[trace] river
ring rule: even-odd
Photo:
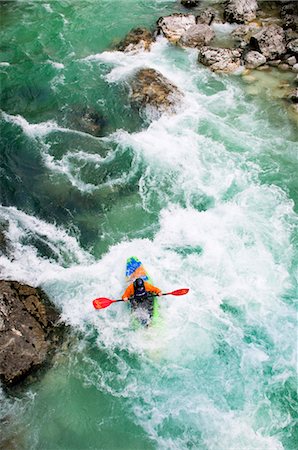
[[[41,286],[62,312],[62,317],[71,327],[71,341],[56,358],[52,367],[36,382],[10,396],[1,389],[1,448],[57,450],[111,449],[286,450],[297,449],[297,327],[295,305],[297,298],[297,125],[278,96],[270,95],[288,75],[272,71],[271,75],[258,73],[259,81],[251,87],[240,75],[217,75],[197,63],[197,50],[177,48],[160,36],[150,51],[132,55],[111,50],[136,25],[153,29],[158,17],[183,10],[179,2],[166,0],[67,0],[50,2],[14,1],[1,3],[2,22],[1,103],[1,223],[7,224],[6,234],[11,243],[10,256],[0,256],[1,277]],[[141,259],[157,286],[166,291],[187,287],[191,292],[185,297],[166,296],[160,301],[161,327],[132,330],[128,309],[121,302],[101,311],[94,311],[91,300],[96,297],[120,298],[125,286],[125,261],[132,254]],[[150,119],[140,116],[130,103],[128,81],[141,66],[157,69],[185,94],[176,114]],[[78,119],[87,110],[99,112],[102,130],[97,138],[77,128]],[[217,27],[222,36],[231,31],[231,26]]]

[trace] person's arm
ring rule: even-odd
[[[129,297],[133,296],[134,292],[134,290],[133,283],[129,285],[125,291],[122,297],[122,298],[124,301],[128,301]]]
[[[162,291],[157,287],[154,286],[147,282],[144,283],[146,291],[155,293],[155,294],[160,296],[161,294],[162,296]]]

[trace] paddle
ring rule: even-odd
[[[94,300],[93,301],[93,305],[95,309],[103,309],[109,306],[113,303],[118,302],[120,302],[125,301],[121,299],[117,300],[113,300],[106,298],[98,298]],[[166,293],[161,294],[164,295],[162,296],[169,295],[179,296],[187,294],[189,291],[189,289],[185,288],[183,289],[181,289]]]

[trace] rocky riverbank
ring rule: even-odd
[[[2,383],[8,387],[15,385],[46,364],[50,362],[51,357],[61,344],[65,330],[64,324],[60,321],[60,317],[59,313],[42,290],[14,281],[8,281],[0,280],[0,376]]]
[[[293,110],[297,112],[298,92],[297,88],[298,68],[298,10],[294,1],[229,0],[222,2],[212,3],[200,1],[185,1],[181,0],[181,4],[188,10],[184,13],[175,13],[158,19],[155,30],[137,29],[131,31],[118,47],[118,50],[127,52],[150,51],[151,46],[157,36],[161,34],[173,45],[198,49],[198,63],[204,65],[214,72],[231,73],[240,73],[244,76],[252,75],[255,70],[267,71],[278,70],[291,73],[292,80],[288,85],[288,89],[284,89],[284,98],[293,105]],[[164,103],[161,96],[157,93],[149,96],[145,93],[155,91],[156,87],[160,88],[160,73],[152,84],[152,77],[145,77],[149,84],[134,82],[134,86],[138,86],[139,94],[134,88],[132,98],[141,97],[143,108],[147,98],[149,105],[152,98],[159,98],[161,102],[154,101],[154,107],[162,111],[168,110],[173,111],[173,101]],[[218,26],[230,25],[229,46],[223,44],[217,34]],[[173,86],[168,82],[168,91],[173,90]],[[167,81],[163,78],[162,83],[163,88]],[[250,76],[250,84],[254,77]]]

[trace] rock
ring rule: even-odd
[[[256,12],[258,8],[257,0],[228,0],[225,4],[224,17],[227,22],[232,23],[236,22],[237,23],[243,23],[251,21],[256,18]]]
[[[215,9],[211,7],[208,7],[199,13],[196,17],[196,23],[198,23],[210,25],[214,22],[218,23],[222,23],[222,21],[220,17],[219,12]]]
[[[2,220],[0,220],[0,255],[4,254],[2,255],[8,256],[11,250],[11,246],[10,242],[7,237],[6,234],[9,225],[8,221]]]
[[[150,111],[154,110],[155,114],[158,113],[158,115],[163,112],[174,112],[177,106],[180,102],[182,98],[182,94],[175,85],[174,85],[158,71],[150,68],[146,68],[138,71],[134,79],[131,84],[131,90],[132,88],[131,97],[132,101],[137,107],[148,111],[148,106]]]
[[[296,74],[298,71],[298,63],[293,66],[292,67],[292,72],[293,70]]]
[[[281,63],[281,60],[272,60],[274,61],[269,61],[268,64],[269,66],[276,67]]]
[[[297,62],[296,57],[294,56],[292,56],[286,59],[286,63],[291,66],[294,66]]]
[[[192,8],[198,6],[200,2],[200,0],[181,0],[181,4],[185,7],[188,8]]]
[[[234,49],[222,48],[206,47],[202,47],[199,54],[198,61],[203,64],[210,67],[214,71],[218,71],[227,73],[232,72],[240,67],[240,63],[241,51]]]
[[[178,42],[181,46],[190,47],[200,47],[205,46],[210,43],[210,42],[215,36],[213,29],[209,25],[205,24],[197,24],[190,27],[181,37]]]
[[[289,52],[298,58],[298,39],[294,39],[287,43],[286,47]]]
[[[290,69],[290,66],[289,65],[285,63],[282,63],[278,65],[278,69],[283,70],[281,71],[286,71]]]
[[[94,136],[98,136],[102,135],[102,131],[106,124],[106,120],[96,109],[89,107],[85,107],[81,105],[74,105],[67,111],[66,118],[66,125],[79,131],[90,134]]]
[[[150,51],[151,45],[154,41],[154,36],[150,31],[145,28],[137,28],[130,31],[124,39],[124,40],[119,43],[117,47],[117,50],[125,52],[132,52],[143,51],[145,50]]]
[[[289,101],[293,103],[298,104],[298,88],[294,88],[290,93],[289,98],[288,96]]]
[[[39,289],[20,284],[14,281],[0,281],[0,378],[6,386],[12,386],[25,378],[36,369],[41,367],[44,363],[49,361],[49,356],[60,341],[64,327],[59,321],[59,314],[43,292]]]
[[[250,47],[255,50],[261,53],[265,56],[267,60],[273,60],[282,55],[286,52],[286,45],[284,31],[280,26],[276,25],[270,25],[265,27],[264,27],[258,32],[253,35],[250,40]]]
[[[231,35],[234,40],[236,44],[242,48],[244,48],[248,45],[253,34],[257,33],[260,29],[257,25],[253,24],[255,25],[241,25],[234,30],[231,34]]]
[[[250,51],[244,56],[245,66],[249,69],[254,69],[266,63],[266,59],[265,56],[258,52],[254,51]]]
[[[281,7],[280,16],[283,22],[283,27],[286,29],[298,30],[298,13],[297,2],[292,1],[294,2],[285,2]]]
[[[169,16],[161,17],[157,22],[158,32],[162,32],[165,37],[171,42],[176,43],[187,30],[192,26],[196,25],[196,20],[194,15],[188,14],[180,14],[176,13]]]

